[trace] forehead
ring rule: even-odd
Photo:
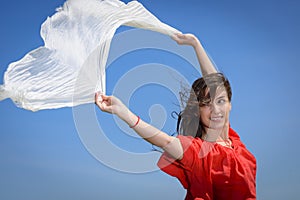
[[[219,87],[216,92],[215,97],[216,98],[223,97],[221,96],[228,97],[227,92],[224,87]]]
[[[216,90],[213,96],[216,98],[223,96],[228,97],[227,92],[224,86],[219,86]],[[210,89],[208,88],[206,88],[206,92],[205,96],[211,97],[212,96],[210,92]]]

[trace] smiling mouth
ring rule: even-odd
[[[217,116],[215,117],[210,117],[210,120],[215,122],[222,121],[223,120],[223,116]]]

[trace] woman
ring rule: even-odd
[[[180,135],[175,137],[169,135],[143,121],[133,113],[116,97],[103,95],[95,94],[95,101],[98,107],[103,111],[115,114],[123,120],[143,138],[152,144],[162,148],[164,152],[157,165],[165,172],[172,176],[177,177],[185,189],[187,189],[186,200],[203,199],[207,200],[214,199],[237,200],[256,199],[256,185],[255,181],[256,171],[256,161],[254,157],[246,148],[235,131],[230,127],[229,120],[229,115],[231,108],[231,89],[228,81],[223,74],[217,72],[198,39],[193,34],[177,34],[172,37],[178,44],[193,46],[200,64],[203,77],[194,82],[185,108],[180,114],[178,119],[177,130]]]

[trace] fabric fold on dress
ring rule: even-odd
[[[34,111],[45,109],[51,109],[65,107],[70,107],[82,104],[94,102],[94,94],[97,90],[105,94],[106,83],[105,76],[105,68],[112,38],[117,28],[123,25],[155,31],[167,35],[171,35],[180,31],[162,22],[147,10],[142,4],[137,1],[132,1],[126,4],[118,0],[67,0],[62,7],[58,8],[55,14],[47,19],[42,25],[41,30],[41,36],[44,41],[44,45],[26,54],[21,60],[11,63],[4,75],[4,84],[0,86],[0,100],[11,98],[18,107]]]

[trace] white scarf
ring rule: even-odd
[[[0,85],[0,100],[7,98],[11,98],[15,103],[19,107],[33,111],[65,107],[70,107],[82,104],[94,102],[94,94],[97,90],[105,94],[105,68],[110,47],[111,40],[117,28],[123,25],[146,29],[159,32],[164,34],[171,35],[179,31],[161,22],[137,1],[132,1],[126,4],[118,0],[67,0],[61,8],[57,9],[57,12],[43,23],[41,29],[41,36],[44,41],[44,45],[28,53],[20,60],[10,64],[4,76],[4,85]],[[78,79],[79,72],[81,78]]]

